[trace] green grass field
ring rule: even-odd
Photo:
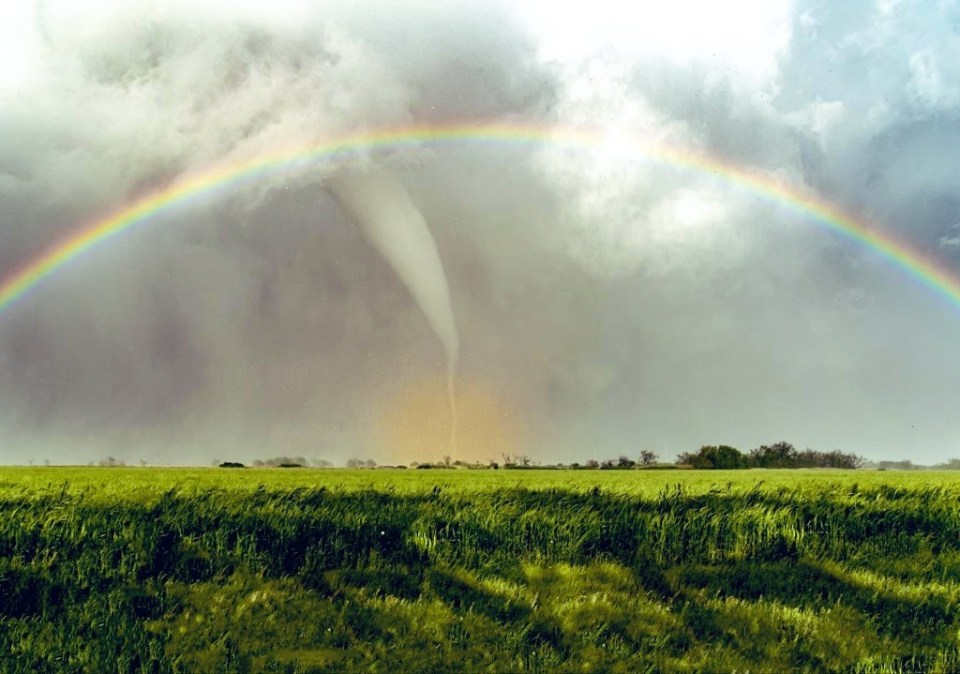
[[[753,671],[951,672],[960,670],[960,473],[783,471],[530,471],[74,468],[2,468],[0,483],[0,672],[392,672],[527,671],[638,672]]]

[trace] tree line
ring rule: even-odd
[[[864,459],[858,455],[837,450],[826,452],[809,449],[799,451],[789,442],[778,442],[753,449],[745,454],[736,448],[726,445],[704,446],[696,453],[684,452],[677,457],[677,464],[686,465],[700,469],[790,468],[825,468],[856,469],[864,465]]]
[[[584,462],[541,464],[525,454],[502,454],[502,462],[464,461],[445,456],[438,462],[411,462],[411,468],[523,469],[619,470],[641,468],[745,469],[750,468],[813,468],[902,470],[921,469],[960,470],[960,458],[932,466],[917,465],[908,460],[869,463],[856,454],[838,451],[797,450],[790,442],[782,441],[756,448],[745,453],[729,445],[705,445],[695,452],[684,452],[678,455],[674,463],[660,463],[659,455],[649,450],[642,450],[636,460],[623,454],[615,459],[591,459]],[[332,468],[336,464],[326,459],[298,456],[277,456],[266,459],[256,459],[251,462],[254,467],[298,467]],[[345,465],[349,468],[405,468],[406,466],[380,466],[372,459],[350,458]],[[108,457],[98,462],[100,466],[126,466],[125,460]],[[213,466],[233,468],[245,467],[243,463],[213,459]],[[148,462],[141,460],[140,465],[145,466]],[[98,465],[92,461],[88,465]]]
[[[525,454],[502,454],[503,462],[466,462],[446,456],[439,462],[414,462],[409,465],[414,468],[519,469],[623,470],[642,468],[747,469],[752,468],[820,468],[855,469],[865,466],[865,460],[858,455],[835,450],[826,452],[809,449],[799,451],[788,441],[762,446],[745,453],[730,445],[704,445],[696,452],[685,452],[678,455],[674,464],[661,463],[657,454],[649,450],[641,451],[637,461],[624,454],[615,459],[591,459],[583,463],[540,464]],[[328,468],[333,466],[332,462],[320,459],[309,460],[304,457],[279,456],[264,460],[253,460],[253,467],[308,467]],[[376,461],[352,458],[346,461],[347,468],[378,468]],[[214,464],[223,467],[244,467],[241,463],[214,460]],[[407,466],[381,466],[385,468],[403,468]]]

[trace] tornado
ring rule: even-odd
[[[451,416],[451,448],[457,449],[457,412],[455,396],[455,380],[459,354],[459,338],[451,302],[448,282],[435,241],[423,216],[401,183],[393,175],[380,171],[372,171],[361,174],[341,174],[328,179],[326,188],[341,208],[360,229],[366,238],[387,262],[412,295],[441,344],[446,355],[448,396]]]

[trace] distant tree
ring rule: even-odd
[[[363,460],[355,458],[351,458],[347,460],[346,465],[347,468],[360,468],[365,466],[365,462]]]
[[[633,468],[636,464],[636,462],[632,460],[626,455],[622,455],[618,457],[617,464],[619,468]]]
[[[442,461],[445,466],[450,466],[452,457],[449,455],[445,455],[442,457]]]
[[[881,461],[877,463],[877,468],[883,470],[916,470],[921,467],[915,464],[914,464],[909,460],[904,460],[900,461]]]
[[[590,469],[596,469],[600,467],[600,463],[595,459],[591,459],[586,462],[586,467]]]
[[[765,445],[751,451],[749,455],[750,465],[763,468],[787,468],[796,467],[798,460],[798,453],[794,446],[790,443],[781,441],[770,445]]]
[[[746,456],[737,449],[731,446],[721,445],[714,448],[711,454],[711,459],[716,469],[740,469],[747,468],[749,464]]]
[[[658,459],[659,458],[657,454],[650,450],[642,450],[640,454],[640,458],[642,465],[647,467],[655,465]]]
[[[953,458],[941,464],[936,465],[935,468],[943,470],[960,470],[960,459],[956,458]]]
[[[734,447],[725,445],[717,446],[703,446],[695,455],[689,452],[680,454],[677,460],[677,464],[686,464],[699,469],[741,469],[749,467],[748,458]]]
[[[282,467],[289,467],[293,466],[302,467],[310,465],[310,461],[306,457],[300,456],[276,456],[265,460],[257,459],[252,462],[252,465],[257,466]]]
[[[367,459],[364,463],[364,465],[368,468],[374,468],[377,466],[377,462],[372,459]]]
[[[762,446],[751,451],[749,455],[750,466],[765,468],[829,468],[856,469],[863,465],[863,458],[851,453],[845,453],[838,450],[826,452],[808,449],[798,452],[792,444],[785,442],[780,442],[772,445]]]
[[[864,465],[865,461],[862,457],[852,453],[845,453],[838,450],[834,450],[829,452],[817,452],[813,453],[818,457],[818,467],[836,468],[845,469],[856,469],[860,468]],[[908,460],[906,463],[912,465]]]

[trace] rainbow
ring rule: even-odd
[[[603,143],[615,144],[623,154],[715,176],[737,186],[789,207],[843,238],[867,248],[960,310],[960,278],[940,264],[886,233],[874,229],[866,222],[802,190],[709,156],[659,145],[648,145],[632,139],[611,138],[598,131],[577,131],[498,124],[439,127],[418,127],[357,133],[318,143],[296,146],[242,161],[217,165],[204,171],[185,177],[164,188],[147,194],[105,216],[77,228],[8,275],[0,283],[0,315],[63,267],[102,244],[179,207],[264,178],[328,165],[339,156],[360,150],[415,148],[468,141],[498,141],[569,146],[573,148],[595,147]]]

